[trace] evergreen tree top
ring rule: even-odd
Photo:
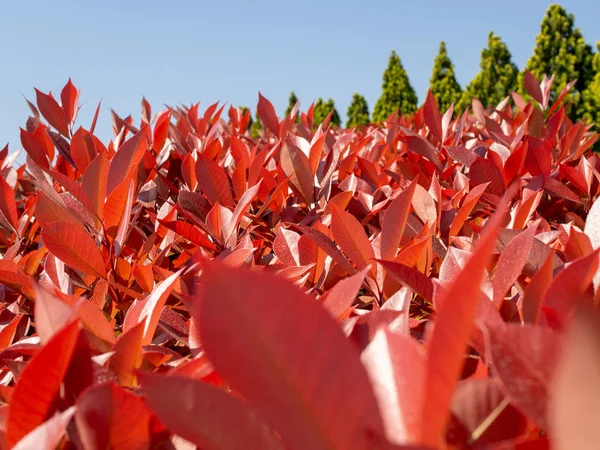
[[[499,103],[512,92],[517,90],[518,70],[517,66],[512,62],[512,56],[506,45],[498,35],[492,32],[488,33],[487,47],[482,50],[480,62],[480,71],[474,78],[468,86],[458,105],[458,110],[463,110],[470,106],[472,98],[476,98],[480,100],[483,105],[487,107],[495,106]]]
[[[373,116],[374,122],[380,122],[385,120],[392,114],[397,111],[401,114],[406,114],[414,112],[417,108],[417,97],[415,92],[408,79],[408,75],[401,62],[400,58],[396,52],[392,51],[389,58],[388,65],[383,75],[382,94],[375,106]]]
[[[594,74],[592,61],[593,57],[592,47],[586,43],[580,29],[575,27],[574,16],[566,11],[562,6],[555,4],[549,6],[541,23],[540,31],[536,39],[536,43],[533,54],[528,61],[526,67],[539,81],[546,75],[555,77],[552,91],[555,95],[570,81],[577,80],[573,91],[572,98],[577,116],[581,114],[579,110],[580,95],[592,81]],[[520,75],[521,81],[524,75]]]
[[[447,53],[445,41],[441,41],[439,48],[439,52],[434,61],[434,65],[430,82],[430,88],[439,105],[440,110],[444,111],[448,109],[452,103],[458,102],[462,94],[462,89],[455,77],[454,66]]]
[[[348,109],[347,114],[347,120],[346,127],[350,128],[361,125],[368,125],[370,121],[369,118],[369,111],[367,102],[365,98],[361,95],[357,93],[354,93],[352,101]]]

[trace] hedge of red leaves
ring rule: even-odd
[[[221,108],[213,104],[199,117],[199,104],[153,113],[145,100],[140,124],[112,113],[114,138],[107,146],[93,134],[100,104],[89,130],[75,124],[79,93],[69,80],[58,99],[39,91],[21,138],[27,164],[17,168],[6,147],[0,154],[0,300],[0,407],[2,448],[27,448],[326,449],[543,448],[576,449],[598,437],[600,321],[596,316],[599,212],[588,213],[600,190],[600,159],[590,150],[597,138],[588,125],[570,122],[561,96],[549,106],[550,79],[537,83],[529,74],[525,83],[533,99],[529,104],[517,95],[488,112],[474,99],[472,112],[454,118],[451,110],[441,114],[431,94],[415,116],[390,118],[384,125],[345,130],[313,125],[312,110],[279,120],[272,105],[259,94],[258,112],[264,127],[259,140],[248,137],[249,112],[229,107],[227,121]]]

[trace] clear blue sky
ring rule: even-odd
[[[123,116],[130,114],[139,122],[141,96],[146,96],[156,112],[163,103],[174,105],[201,101],[201,110],[216,101],[255,107],[259,90],[271,100],[280,114],[284,111],[290,90],[294,90],[306,108],[317,97],[332,97],[343,118],[354,91],[363,94],[372,109],[381,91],[382,74],[392,48],[399,54],[421,101],[427,89],[433,62],[440,41],[445,40],[460,83],[465,86],[477,72],[481,49],[486,45],[488,32],[492,30],[506,41],[516,63],[521,69],[531,54],[543,15],[550,2],[545,0],[411,1],[395,0],[366,2],[350,1],[199,1],[15,0],[3,2],[0,18],[0,148],[8,141],[13,151],[20,147],[18,129],[25,124],[29,111],[21,94],[34,101],[34,87],[57,94],[70,76],[82,93],[83,108],[78,122],[88,129],[97,103],[103,98],[103,106],[97,130],[104,141],[111,137],[109,106]],[[575,18],[587,41],[593,46],[600,38],[600,2],[592,0],[568,0],[561,3]]]

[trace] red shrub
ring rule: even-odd
[[[259,94],[258,113],[264,126],[260,139],[252,140],[247,132],[250,113],[230,107],[227,122],[216,104],[199,117],[198,106],[168,109],[152,117],[150,105],[144,100],[141,123],[113,114],[114,139],[106,146],[94,134],[97,113],[89,130],[75,125],[78,93],[70,81],[58,100],[39,91],[21,138],[28,160],[18,168],[6,147],[0,154],[0,292],[2,303],[0,341],[1,440],[4,448],[116,448],[291,449],[475,448],[576,448],[595,439],[600,340],[595,309],[579,318],[576,309],[596,304],[600,217],[591,207],[600,190],[600,160],[590,149],[598,137],[586,125],[569,121],[560,98],[548,108],[549,79],[538,86],[529,79],[537,101],[527,104],[515,93],[516,110],[506,102],[488,113],[474,100],[473,113],[454,118],[451,110],[441,115],[432,95],[413,117],[391,117],[384,125],[333,131],[324,123],[314,132],[312,113],[279,120],[272,105]]]

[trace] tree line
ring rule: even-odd
[[[545,75],[554,76],[551,99],[558,95],[569,82],[577,80],[569,95],[570,110],[568,115],[575,120],[583,119],[591,123],[600,123],[600,41],[595,52],[585,41],[580,29],[575,27],[574,16],[555,3],[546,10],[536,42],[533,54],[528,60],[525,68],[539,80]],[[446,111],[452,104],[457,112],[464,112],[471,104],[472,97],[479,99],[485,107],[495,107],[511,92],[517,92],[527,98],[523,85],[524,71],[520,71],[512,61],[512,55],[500,37],[491,32],[488,36],[487,47],[482,50],[479,71],[464,90],[456,80],[453,64],[448,54],[445,42],[441,41],[430,80],[430,90],[437,101],[441,111]],[[383,74],[382,92],[371,114],[366,99],[356,92],[347,111],[347,128],[385,121],[392,113],[409,114],[417,110],[419,101],[398,53],[392,51],[386,68]],[[334,126],[341,126],[341,120],[332,99],[324,100],[320,97],[314,104],[314,123],[319,124],[333,111],[330,123]],[[285,114],[289,115],[298,100],[293,91]],[[261,126],[257,119],[253,125],[255,131]]]

